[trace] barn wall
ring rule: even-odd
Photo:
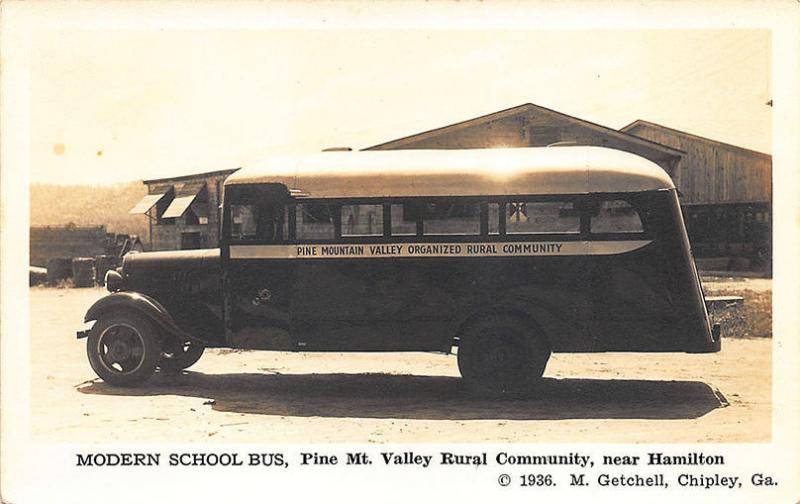
[[[673,177],[682,195],[681,201],[694,254],[699,258],[714,258],[716,264],[721,264],[718,259],[730,260],[729,269],[758,270],[769,271],[771,267],[772,235],[771,184],[771,156],[651,124],[638,122],[624,129],[628,133],[687,152]]]
[[[759,203],[771,201],[771,156],[671,130],[654,127],[646,124],[636,124],[625,132],[687,152],[673,177],[677,186],[683,194],[682,203],[686,205],[698,204]]]
[[[422,138],[397,146],[388,146],[379,150],[402,149],[452,149],[475,148],[520,147],[524,147],[530,145],[526,130],[520,117],[511,117],[453,131],[426,138]]]
[[[372,150],[415,149],[454,149],[546,146],[558,142],[573,142],[579,145],[590,145],[601,146],[635,153],[656,162],[670,174],[679,158],[658,150],[596,128],[588,125],[583,121],[546,110],[525,110],[512,115],[484,122],[463,126],[459,126],[422,134],[376,146]]]

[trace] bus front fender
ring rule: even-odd
[[[96,321],[107,314],[122,311],[134,311],[149,318],[161,329],[174,336],[183,338],[187,336],[180,330],[167,310],[156,300],[146,295],[135,292],[115,292],[100,299],[91,306],[84,317],[84,322]],[[78,333],[78,338],[88,336],[88,331],[82,331]]]

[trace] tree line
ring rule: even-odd
[[[108,232],[136,234],[145,242],[149,242],[147,217],[143,215],[136,215],[128,213],[147,192],[147,187],[139,181],[105,186],[71,186],[48,184],[30,184],[30,226],[60,226],[72,223],[79,226],[94,225],[106,225]]]

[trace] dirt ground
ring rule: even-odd
[[[135,389],[114,389],[97,380],[85,357],[85,340],[76,340],[75,333],[88,306],[106,292],[100,289],[55,289],[38,287],[30,289],[32,379],[31,383],[32,435],[39,440],[82,442],[371,442],[765,442],[771,437],[771,339],[724,339],[721,354],[557,354],[552,357],[536,398],[517,400],[489,400],[472,397],[462,389],[455,357],[421,353],[383,354],[314,354],[210,350],[190,371],[177,375],[156,374],[145,386]]]

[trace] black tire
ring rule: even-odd
[[[161,345],[154,325],[147,317],[134,313],[113,313],[98,319],[90,331],[87,343],[87,353],[90,365],[100,378],[110,385],[128,387],[139,385],[148,379],[154,372],[161,356]]]
[[[165,349],[159,362],[158,367],[163,370],[170,371],[180,371],[188,368],[197,362],[203,354],[205,347],[202,345],[191,341],[187,341],[173,349]]]
[[[507,316],[490,316],[468,326],[460,335],[457,359],[459,370],[465,382],[473,391],[491,395],[510,395],[527,392],[536,379],[542,376],[551,353],[546,339],[540,330],[523,318]]]

